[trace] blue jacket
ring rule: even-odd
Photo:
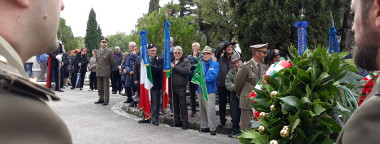
[[[204,68],[205,78],[206,84],[208,93],[216,93],[217,89],[216,82],[217,84],[217,78],[219,71],[219,64],[216,62],[212,60],[209,60],[209,64],[205,64],[207,63],[203,60],[202,62],[203,70]],[[197,93],[200,93],[201,91],[199,85],[198,88]]]
[[[126,72],[125,79],[125,84],[123,84],[127,87],[136,87],[139,85],[135,85],[133,82],[133,75],[132,77],[129,73],[132,71],[134,71],[136,74],[135,69],[135,63],[138,56],[138,55],[132,53],[128,53],[130,54],[126,56],[124,64],[124,68],[122,69],[125,69],[127,73]]]
[[[47,63],[49,55],[45,54],[41,54],[41,55],[36,56],[36,61],[42,63]]]

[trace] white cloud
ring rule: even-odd
[[[137,19],[141,17],[148,12],[149,6],[149,0],[109,0],[105,1],[97,0],[64,0],[65,8],[61,13],[61,17],[65,19],[67,25],[71,26],[74,36],[85,36],[87,24],[88,16],[91,8],[94,8],[96,14],[97,20],[101,27],[104,36],[115,34],[118,32],[123,32],[130,33],[133,28],[134,30]],[[172,0],[160,0],[160,7],[167,3]],[[178,3],[178,0],[174,0],[174,2]]]

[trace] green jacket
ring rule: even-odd
[[[237,72],[235,68],[230,70],[229,70],[226,76],[225,80],[225,84],[226,88],[230,93],[231,96],[237,96],[235,97],[240,98],[236,95],[235,88],[236,74]]]

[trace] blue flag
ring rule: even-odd
[[[142,49],[141,47],[141,57],[144,62],[144,65],[149,65],[149,58],[147,45],[147,41],[146,36],[148,32],[144,30],[140,32],[141,37],[142,35],[141,45]]]
[[[303,54],[307,47],[307,32],[308,22],[306,21],[298,21],[295,23],[295,27],[299,28],[298,29],[298,53],[300,56],[303,55]]]
[[[170,45],[170,30],[169,25],[170,27],[170,23],[167,19],[164,24],[165,29],[164,34],[164,64],[163,69],[165,72],[169,72],[171,68],[171,62]]]
[[[331,54],[335,52],[335,53],[339,53],[340,52],[339,47],[337,35],[337,32],[334,25],[334,21],[332,24],[332,26],[329,30],[329,48],[328,52]]]

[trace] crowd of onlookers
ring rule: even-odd
[[[197,105],[199,105],[199,113],[201,120],[201,127],[200,132],[209,132],[214,136],[217,127],[221,128],[225,126],[227,121],[226,116],[227,104],[230,103],[230,113],[232,120],[232,131],[229,137],[236,137],[243,130],[249,127],[252,116],[252,109],[248,105],[249,101],[247,98],[253,87],[269,65],[279,60],[281,53],[278,49],[267,49],[268,44],[255,45],[251,46],[252,50],[252,58],[243,64],[243,56],[235,50],[235,42],[225,41],[217,45],[215,49],[207,46],[201,51],[201,46],[198,42],[194,42],[191,46],[192,51],[190,55],[185,56],[181,47],[174,45],[174,39],[170,38],[171,69],[172,69],[170,78],[171,88],[171,102],[170,109],[174,115],[174,123],[170,126],[177,127],[181,127],[185,130],[188,129],[188,113],[186,101],[188,89],[190,100],[191,111],[190,116],[193,117],[197,114]],[[118,46],[114,47],[113,50],[107,48],[108,39],[103,37],[100,41],[101,48],[92,50],[90,58],[87,52],[87,48],[71,50],[66,53],[63,45],[60,43],[58,49],[52,53],[44,54],[34,57],[40,66],[41,72],[36,81],[47,81],[46,87],[52,87],[50,83],[55,82],[54,91],[65,92],[61,89],[69,86],[73,89],[78,88],[82,91],[86,73],[89,72],[89,91],[98,91],[100,97],[96,104],[108,105],[109,99],[109,93],[107,97],[107,87],[102,87],[108,83],[101,79],[101,85],[98,81],[101,75],[110,78],[112,87],[111,93],[126,96],[124,103],[129,103],[129,107],[135,107],[138,103],[139,86],[140,76],[140,55],[139,48],[135,42],[129,42],[128,48],[125,52]],[[163,82],[163,68],[164,62],[163,53],[158,56],[157,47],[153,44],[149,44],[148,49],[153,81],[153,86],[150,91],[151,95],[151,116],[139,121],[139,123],[151,123],[156,126],[159,125],[159,115],[165,110],[162,110]],[[201,89],[195,84],[191,82],[197,63],[201,58],[204,72],[206,85],[207,89],[208,101],[203,98]],[[217,99],[218,99],[220,123],[216,124],[215,118],[216,114],[215,105]],[[33,75],[27,70],[31,67],[27,62],[24,67],[31,77]],[[97,71],[104,73],[104,67],[107,67],[106,74],[97,74]],[[110,60],[103,59],[109,55]],[[99,60],[107,62],[100,62]]]

